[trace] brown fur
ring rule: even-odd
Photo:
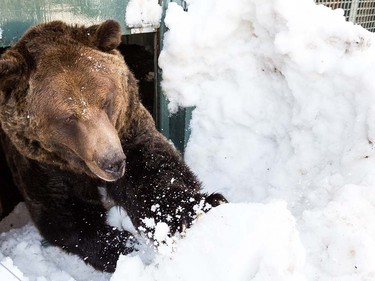
[[[43,162],[59,164],[61,168],[85,170],[77,164],[72,167],[72,162],[64,160],[52,146],[50,132],[59,130],[58,124],[51,124],[51,120],[69,119],[71,115],[78,120],[93,119],[96,112],[87,112],[87,108],[101,109],[107,102],[114,107],[111,121],[118,131],[127,127],[125,115],[129,99],[138,104],[137,86],[133,75],[124,63],[122,56],[115,50],[105,53],[92,48],[96,42],[95,34],[105,29],[97,26],[87,28],[81,27],[72,28],[60,22],[53,22],[39,25],[27,32],[15,46],[3,55],[0,67],[18,60],[19,64],[6,69],[12,74],[7,73],[5,80],[7,85],[18,83],[16,91],[9,96],[5,90],[1,99],[8,99],[1,111],[2,128],[12,140],[13,143],[22,154],[32,159]],[[117,40],[113,39],[110,34],[109,45],[116,46],[120,43],[118,33],[114,36]],[[68,136],[63,136],[64,142],[68,143],[75,140],[70,140]],[[110,92],[115,89],[119,92],[115,95],[108,96]],[[110,30],[115,29],[119,33],[119,28],[113,28],[111,21]],[[61,136],[54,136],[61,141]],[[103,38],[101,44],[106,44]],[[87,145],[82,141],[81,146]],[[116,97],[116,101],[110,100]]]

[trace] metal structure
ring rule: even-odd
[[[156,122],[158,128],[167,138],[171,140],[179,151],[184,152],[186,146],[190,135],[190,122],[193,108],[181,108],[177,113],[170,115],[168,108],[168,102],[166,98],[162,93],[162,89],[160,84],[162,79],[162,70],[158,68],[156,96],[155,103],[155,114],[154,114]],[[164,19],[167,8],[169,2],[175,2],[182,6],[187,11],[187,5],[185,1],[181,0],[162,0],[162,5],[163,11],[161,23],[159,33],[160,35],[159,48],[160,51],[163,47],[163,42],[164,34],[167,30],[164,24]]]
[[[371,32],[375,32],[375,0],[316,0],[316,4],[322,4],[329,7],[333,9],[337,9],[339,8],[344,10],[344,14],[347,20],[360,25]]]
[[[0,47],[5,47],[11,45],[16,42],[23,33],[31,26],[41,22],[47,22],[53,20],[64,20],[65,22],[89,25],[99,23],[109,18],[118,20],[121,24],[124,35],[137,33],[156,32],[158,26],[148,26],[145,28],[129,28],[125,23],[125,11],[129,0],[37,0],[32,1],[14,0],[0,0]]]

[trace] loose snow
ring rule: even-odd
[[[158,0],[130,0],[126,8],[125,18],[127,26],[139,28],[140,27],[155,26],[159,26],[160,21],[162,13],[161,7],[158,3]]]
[[[212,210],[204,216],[187,232],[185,238],[179,241],[176,251],[170,255],[158,255],[150,265],[144,265],[139,256],[128,257],[124,256],[120,258],[117,269],[111,280],[115,281],[123,279],[149,281],[158,280],[179,280],[183,281],[200,280],[292,280],[303,281],[304,250],[298,236],[293,218],[284,203],[266,204],[228,204]]]
[[[163,70],[163,88],[170,101],[169,108],[173,113],[180,107],[194,106],[191,133],[185,156],[188,163],[202,181],[206,192],[221,192],[232,202],[213,209],[202,215],[186,233],[161,250],[148,244],[135,255],[120,257],[116,272],[112,275],[96,272],[76,257],[63,253],[59,248],[42,246],[42,240],[32,223],[0,234],[0,262],[16,273],[21,280],[67,280],[202,281],[329,280],[346,281],[375,280],[375,152],[375,54],[374,35],[360,27],[344,21],[343,11],[316,5],[313,0],[188,0],[188,13],[176,4],[170,2],[165,21],[168,28],[159,62]],[[126,212],[118,208],[111,210],[108,222],[119,228],[132,229],[128,218],[122,219],[114,215]],[[156,226],[158,240],[165,239],[166,227],[162,224]],[[0,280],[4,280],[9,272],[0,268]],[[11,221],[12,217],[0,223],[0,228]]]

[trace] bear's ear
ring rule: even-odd
[[[5,56],[0,57],[0,92],[8,92],[10,88],[12,88],[16,83],[18,79],[19,81],[19,76],[22,71],[22,63],[19,62],[16,57],[4,55]]]
[[[107,20],[98,26],[95,33],[97,46],[100,50],[105,51],[105,52],[110,51],[118,47],[121,42],[121,28],[120,24],[116,21],[112,20]]]

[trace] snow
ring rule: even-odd
[[[155,227],[154,239],[159,242],[165,241],[168,237],[168,234],[170,230],[169,226],[164,222],[158,222]]]
[[[159,26],[162,13],[162,7],[158,4],[158,0],[130,0],[126,8],[125,19],[127,26],[131,27],[131,28],[135,27],[137,28],[151,26]]]
[[[24,277],[22,272],[16,267],[13,265],[13,261],[8,257],[6,258],[5,258],[0,261],[0,278],[1,280],[14,281],[20,280],[25,281],[29,281],[27,280],[29,279]]]
[[[139,256],[129,257],[125,256],[121,257],[118,263],[118,268],[112,277],[111,281],[124,280],[126,276],[130,280],[154,281],[163,280],[179,280],[183,281],[200,280],[251,280],[277,280],[294,280],[303,281],[304,250],[298,236],[293,217],[287,209],[285,203],[276,202],[271,204],[233,204],[223,205],[202,216],[192,228],[188,230],[185,237],[179,241],[176,251],[169,255],[158,255],[150,265],[144,265]]]
[[[222,0],[188,0],[188,12],[170,2],[165,21],[168,28],[159,62],[163,70],[163,88],[170,102],[169,107],[173,113],[180,107],[194,106],[190,137],[185,156],[187,162],[202,181],[206,192],[222,192],[231,203],[215,208],[200,216],[194,225],[182,236],[158,245],[145,244],[138,254],[120,257],[116,272],[112,275],[96,272],[76,257],[63,253],[59,248],[42,246],[42,239],[31,223],[9,231],[9,223],[17,219],[12,217],[0,222],[0,229],[6,229],[0,236],[0,262],[29,280],[98,280],[173,281],[177,280],[218,281],[278,280],[345,281],[375,280],[375,152],[375,54],[374,35],[351,23],[345,22],[342,11],[315,5],[312,0],[234,0],[230,2]],[[108,219],[110,225],[135,232],[123,209],[111,209]],[[167,229],[163,224],[157,225],[150,220],[150,225],[154,223],[157,237],[162,243]],[[11,216],[15,216],[25,211],[21,204]],[[0,268],[0,279],[7,272]],[[157,212],[157,204],[152,207]]]
[[[163,70],[163,87],[170,101],[169,108],[174,112],[180,107],[194,106],[190,137],[185,156],[188,163],[204,183],[206,192],[222,192],[231,202],[266,203],[283,199],[296,221],[296,227],[306,254],[305,275],[308,280],[375,280],[375,271],[371,263],[374,259],[374,187],[375,99],[374,64],[375,58],[374,35],[355,25],[345,22],[342,9],[335,11],[307,0],[235,1],[228,5],[226,1],[208,0],[204,1],[190,0],[188,12],[171,3],[165,21],[169,28],[159,62]],[[246,280],[252,280],[249,274]]]

